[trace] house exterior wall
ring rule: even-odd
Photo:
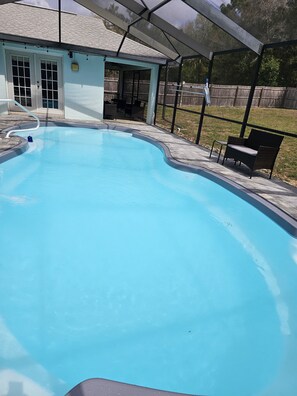
[[[103,120],[104,86],[104,58],[99,56],[89,56],[75,53],[72,59],[64,55],[64,86],[65,108],[65,118],[71,119],[90,120]],[[71,62],[77,62],[79,66],[79,71],[75,72],[71,70]]]
[[[61,80],[62,86],[62,94],[59,100],[63,101],[64,116],[69,119],[88,120],[101,120],[103,116],[104,86],[104,66],[103,57],[99,56],[90,56],[73,53],[73,59],[69,58],[67,51],[55,50],[34,47],[29,45],[24,45],[16,43],[11,43],[0,47],[0,98],[8,98],[6,76],[6,51],[27,54],[41,55],[45,57],[56,57],[62,60]],[[71,70],[71,63],[76,61],[79,65],[79,70],[75,72]],[[0,110],[3,114],[7,113],[7,105],[0,105]]]
[[[6,63],[6,54],[15,52],[29,55],[34,54],[34,57],[42,56],[60,58],[62,63],[61,76],[62,90],[58,100],[62,102],[62,113],[60,110],[60,115],[64,115],[66,119],[83,120],[103,120],[104,94],[104,82],[105,66],[104,57],[97,55],[89,55],[72,52],[74,53],[71,59],[67,51],[42,48],[35,46],[16,43],[5,43],[5,46],[0,46],[0,98],[8,98]],[[126,59],[114,58],[107,58],[109,62],[120,63],[151,70],[150,89],[146,123],[152,124],[154,119],[154,112],[156,100],[158,73],[158,66],[154,64]],[[7,114],[7,105],[0,104],[0,114]],[[73,71],[71,65],[75,61],[79,67],[79,71]],[[54,115],[54,113],[51,108],[48,115]],[[40,80],[35,75],[35,81]],[[44,114],[48,111],[44,108]]]

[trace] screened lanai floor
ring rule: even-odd
[[[279,209],[279,213],[288,216],[287,220],[292,221],[293,227],[297,228],[297,188],[289,185],[277,179],[273,175],[270,181],[267,175],[261,172],[255,172],[251,180],[249,177],[249,170],[243,166],[235,167],[230,159],[225,166],[221,166],[221,161],[217,163],[217,155],[213,154],[212,158],[209,158],[210,151],[194,144],[154,126],[140,122],[130,121],[115,121],[109,120],[105,122],[81,121],[55,119],[43,120],[48,124],[55,122],[61,124],[98,127],[105,126],[112,129],[119,127],[123,128],[127,130],[132,129],[144,137],[150,138],[163,145],[166,151],[166,155],[177,165],[187,165],[197,169],[210,171],[214,178],[218,177],[217,181],[224,183],[225,179],[238,186],[240,190],[245,190],[253,197],[254,195],[262,198],[270,205]],[[18,124],[25,120],[19,115],[10,115],[0,117],[0,131]],[[20,144],[20,140],[16,137],[12,137],[9,142],[4,137],[4,133],[2,131],[0,142],[0,163],[3,152],[12,149]],[[34,137],[34,131],[30,134]]]

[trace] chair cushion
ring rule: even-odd
[[[241,152],[254,156],[256,156],[258,151],[245,146],[237,145],[228,145],[229,147],[238,151]]]

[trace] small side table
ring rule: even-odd
[[[216,144],[220,145],[220,148],[217,160],[217,164],[218,163],[220,159],[221,153],[223,146],[226,146],[227,145],[227,141],[217,140],[215,139],[213,142],[210,153],[209,158],[211,158],[214,147],[215,143]]]

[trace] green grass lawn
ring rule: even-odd
[[[286,132],[296,133],[296,138],[288,137],[285,136],[278,156],[274,170],[273,175],[287,182],[292,185],[297,186],[297,110],[269,108],[252,108],[248,122],[257,125],[280,130]],[[205,147],[210,148],[214,139],[226,140],[229,135],[239,136],[241,125],[208,117],[205,116],[200,140],[200,144]],[[185,138],[190,141],[194,142],[196,138],[200,117],[199,115],[177,110],[175,128],[175,133]],[[245,109],[243,108],[210,106],[205,109],[207,114],[228,118],[233,120],[242,121]],[[156,124],[166,129],[170,129],[173,109],[166,107],[165,120],[162,119],[162,107],[158,106]],[[200,107],[196,106],[194,107],[186,107],[184,108],[200,112]],[[246,135],[250,132],[250,128],[247,128]],[[176,130],[180,127],[180,133]]]

